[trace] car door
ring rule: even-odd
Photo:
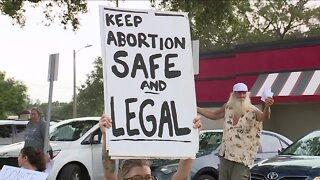
[[[263,158],[263,159],[272,157],[278,154],[278,151],[282,149],[282,146],[280,141],[279,138],[272,134],[264,133],[262,133],[261,142],[261,158]]]
[[[102,134],[99,128],[96,129],[91,135],[91,140],[92,158],[93,176],[92,180],[99,180],[103,179],[103,174],[102,155]]]

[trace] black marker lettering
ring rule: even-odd
[[[127,131],[129,136],[139,135],[140,133],[138,129],[131,129],[130,122],[130,120],[136,117],[136,114],[134,112],[130,112],[129,108],[129,104],[137,101],[137,98],[129,98],[125,100],[126,112],[126,125]]]
[[[141,128],[144,134],[148,137],[150,137],[154,135],[156,131],[157,127],[157,124],[156,119],[153,115],[149,115],[146,117],[146,121],[152,123],[152,127],[151,131],[148,131],[145,126],[143,116],[143,114],[145,106],[149,105],[154,106],[154,101],[150,99],[147,99],[143,101],[140,107],[139,116],[139,117]]]
[[[117,77],[122,78],[126,77],[129,72],[129,68],[127,64],[123,61],[118,58],[121,57],[127,57],[128,55],[129,54],[125,51],[117,51],[114,55],[114,61],[122,65],[124,70],[122,71],[124,72],[120,72],[117,67],[118,66],[114,65],[112,67],[112,71]]]

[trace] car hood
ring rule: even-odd
[[[289,172],[292,174],[298,174],[301,172],[306,173],[319,172],[320,170],[320,157],[318,156],[301,156],[283,155],[279,155],[272,158],[267,159],[259,163],[250,170],[253,172],[269,172],[273,171],[278,172],[284,172],[288,173]]]
[[[18,157],[21,149],[24,147],[24,142],[17,142],[19,143],[15,143],[1,147],[0,150],[0,157]]]
[[[18,157],[21,149],[24,147],[24,141],[16,143],[15,143],[1,147],[0,150],[0,158],[14,157]],[[69,145],[74,142],[53,141],[52,141],[51,140],[50,144],[53,150],[59,150],[64,149],[64,148],[69,146]]]

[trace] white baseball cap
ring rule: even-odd
[[[248,88],[246,84],[242,83],[236,83],[233,87],[233,92],[242,91],[248,91]]]

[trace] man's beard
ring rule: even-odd
[[[243,115],[247,112],[246,111],[250,110],[252,104],[251,103],[251,99],[250,101],[249,95],[250,95],[248,91],[247,94],[246,98],[242,101],[241,102],[238,98],[237,100],[236,96],[234,92],[232,94],[231,92],[229,99],[227,103],[234,111],[234,114],[239,114]]]

